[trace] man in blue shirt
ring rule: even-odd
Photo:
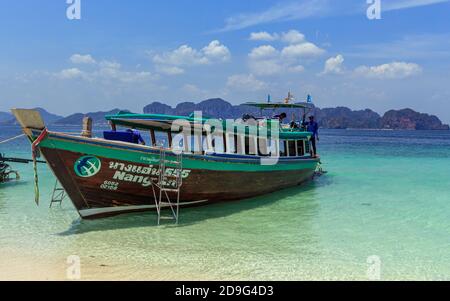
[[[312,153],[310,154],[314,157],[317,157],[316,138],[318,142],[319,140],[319,133],[318,135],[319,126],[317,122],[315,121],[314,116],[310,116],[309,118],[309,122],[303,122],[303,125],[307,127],[306,128],[307,131],[312,133],[312,135],[310,139],[312,148]]]
[[[134,128],[130,129],[127,129],[127,131],[133,134],[133,139],[137,144],[146,145],[144,140],[141,135],[139,131]]]

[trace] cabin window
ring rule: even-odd
[[[154,137],[152,136],[154,135],[150,134],[151,136],[152,143],[154,142],[154,145],[157,146],[162,146],[167,147],[168,145],[168,138],[167,133],[159,131],[156,131]],[[155,140],[156,141],[153,141],[153,137]]]
[[[206,136],[198,135],[194,135],[195,139],[194,149],[194,153],[199,154],[203,154],[206,149],[207,151],[207,141]]]
[[[257,155],[258,153],[258,140],[257,136],[251,136],[250,139],[250,151],[252,155]]]
[[[244,135],[235,134],[235,140],[237,152],[237,154],[245,154],[245,147],[246,143]]]
[[[173,147],[173,137],[171,132],[168,132],[167,135],[168,141],[167,139],[168,143],[168,147],[171,148]]]
[[[306,141],[302,140],[298,140],[297,142],[296,140],[297,146],[297,152],[298,156],[303,156],[305,155],[304,146],[304,142]]]
[[[189,152],[189,141],[190,137],[182,133],[178,133],[180,134],[177,134],[173,137],[172,148],[174,151]]]
[[[305,148],[305,154],[309,154],[310,152],[310,142],[309,140],[305,140],[304,142]]]
[[[150,131],[150,138],[151,144],[152,146],[156,146],[157,144],[156,134],[154,129],[153,129],[151,130]]]
[[[225,153],[225,147],[223,139],[223,137],[216,136],[214,140],[213,141],[213,146],[214,148],[216,153]]]
[[[209,136],[204,136],[204,140],[203,144],[204,146],[204,150],[208,150],[209,152],[220,153],[224,153],[225,151],[223,139],[223,136],[215,135],[211,135],[208,137]]]
[[[269,150],[268,140],[263,138],[259,138],[258,141],[258,154],[261,156],[268,156],[269,154]]]
[[[236,148],[235,139],[234,135],[228,134],[229,133],[225,134],[226,140],[226,151],[228,154],[232,154],[236,153]]]
[[[248,155],[256,155],[257,151],[257,141],[256,137],[250,136],[246,136],[245,139],[245,154]]]
[[[245,153],[247,156],[250,152],[250,141],[249,137],[246,136],[245,139]]]
[[[273,156],[279,156],[279,146],[280,144],[278,140],[274,140],[273,139],[269,140],[269,146],[268,144],[269,150],[267,151],[269,151],[268,155]]]
[[[185,143],[183,136],[181,135],[176,135],[174,141],[172,148],[174,150],[180,151],[185,149],[184,141]]]
[[[288,141],[288,156],[294,157],[297,156],[296,141]]]
[[[279,143],[280,156],[283,157],[287,156],[287,150],[286,143],[287,145],[286,141],[282,140],[280,140]]]
[[[203,154],[203,149],[204,141],[205,137],[198,134],[195,134],[188,137],[189,144],[188,151],[189,152],[196,154]]]

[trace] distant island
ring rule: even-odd
[[[45,120],[46,124],[52,124],[58,120],[59,120],[64,117],[62,116],[56,115],[49,112],[42,108],[33,108],[33,109],[38,111],[41,115],[44,120]],[[0,125],[18,125],[18,123],[11,113],[7,112],[0,112]]]
[[[104,112],[100,111],[101,112],[93,112],[84,114],[82,113],[78,113],[70,115],[64,118],[62,118],[54,122],[55,125],[78,125],[82,124],[82,121],[84,117],[91,117],[92,119],[94,124],[99,125],[105,125],[109,123],[103,118],[107,115],[114,115],[120,112],[121,111],[128,111],[126,110],[115,109],[108,111]]]
[[[346,107],[326,108],[322,108],[315,107],[312,112],[316,117],[321,128],[332,129],[379,129],[402,130],[450,130],[449,125],[443,124],[439,118],[433,115],[417,112],[411,109],[393,110],[388,111],[382,116],[370,109],[354,111]],[[153,102],[143,108],[143,112],[149,114],[167,114],[185,116],[189,115],[195,111],[201,111],[206,116],[214,118],[231,119],[236,119],[241,117],[247,113],[257,115],[260,113],[259,109],[242,105],[234,105],[220,98],[215,98],[202,101],[198,103],[190,102],[183,102],[174,107],[172,107],[161,102]],[[95,125],[106,125],[104,117],[106,115],[116,114],[121,111],[128,111],[124,109],[115,109],[103,112],[79,113],[64,117],[52,114],[41,108],[37,108],[45,120],[46,124],[53,125],[81,125],[82,119],[86,116],[91,117]],[[16,121],[10,113],[0,112],[0,125],[17,125]],[[294,114],[297,120],[300,118],[298,110],[292,110],[282,110],[291,118]],[[274,113],[282,112],[279,110]]]
[[[404,130],[450,130],[449,125],[443,124],[438,117],[431,115],[417,112],[411,109],[395,110],[391,110],[387,112],[382,116],[370,109],[355,111],[345,107],[327,108],[322,109],[315,107],[312,113],[315,115],[321,128],[334,129],[381,129]],[[184,102],[179,104],[174,108],[160,102],[154,102],[144,107],[144,113],[155,114],[188,115],[195,111],[202,111],[204,115],[216,118],[239,118],[248,113],[256,115],[260,113],[259,109],[242,105],[233,105],[222,99],[218,98],[216,99],[208,99],[197,104],[192,102]],[[300,118],[298,110],[284,110],[290,119],[293,113],[296,115],[296,119]],[[281,113],[281,109],[274,112]]]

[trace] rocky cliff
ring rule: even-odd
[[[149,114],[168,114],[182,116],[188,116],[195,111],[201,111],[203,115],[215,118],[222,118],[224,119],[231,118],[235,119],[241,117],[245,113],[257,112],[257,109],[245,106],[235,106],[220,98],[206,100],[199,103],[189,102],[183,102],[179,104],[174,108],[171,107],[160,102],[155,102],[144,107],[144,113]]]
[[[413,130],[448,130],[450,126],[442,124],[438,117],[431,115],[416,112],[410,109],[399,110],[399,111],[392,110],[381,116],[377,113],[369,109],[354,111],[346,107],[328,108],[321,109],[316,107],[313,112],[319,124],[322,128],[337,129],[390,129]],[[197,104],[192,102],[185,102],[181,103],[174,108],[159,102],[152,103],[144,108],[144,113],[156,113],[186,116],[190,115],[193,111],[202,111],[205,116],[217,118],[239,118],[247,113],[257,115],[259,114],[259,109],[242,105],[234,106],[222,99],[217,98],[203,101]],[[277,114],[283,112],[287,113],[289,120],[294,114],[297,121],[300,118],[298,110],[277,110],[272,113]]]
[[[370,109],[354,111],[346,107],[328,108],[320,108],[316,107],[312,112],[315,116],[321,128],[338,129],[382,129],[405,130],[450,130],[449,126],[441,122],[438,117],[431,115],[417,112],[411,109],[395,110],[391,110],[387,112],[382,116]],[[243,105],[233,105],[223,99],[215,98],[196,103],[192,102],[183,102],[179,104],[174,108],[161,102],[154,102],[144,107],[144,113],[153,114],[166,114],[184,116],[188,116],[195,111],[201,111],[204,116],[215,118],[230,119],[235,119],[240,118],[245,114],[250,114],[256,116],[260,116],[260,110],[256,108]],[[106,124],[105,115],[112,115],[124,110],[115,109],[107,112],[76,113],[64,118],[54,114],[49,113],[43,109],[38,108],[47,124],[64,125],[81,125],[83,117],[88,116],[92,118],[95,124]],[[285,112],[290,120],[294,116],[297,121],[301,118],[299,110],[288,110],[265,111],[265,115],[278,114]],[[0,114],[0,125],[12,125],[17,124],[9,113]]]
[[[377,129],[381,127],[381,118],[379,114],[369,109],[357,111],[352,111],[351,109],[344,107],[338,107],[336,108],[323,108],[325,109],[316,108],[314,113],[319,124],[322,128],[337,129],[359,128],[362,129]]]
[[[391,110],[385,113],[381,120],[381,127],[385,129],[395,129],[418,130],[449,130],[449,125],[442,124],[438,117],[435,116],[417,112],[411,109],[404,109],[402,110]]]

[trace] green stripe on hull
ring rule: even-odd
[[[41,142],[40,147],[63,150],[102,157],[111,159],[127,161],[136,163],[154,165],[159,163],[159,154],[147,153],[143,151],[137,151],[111,147],[106,147],[82,141],[79,142],[61,139],[52,138],[50,137]],[[220,162],[206,159],[194,158],[187,155],[183,157],[183,168],[188,169],[202,169],[207,170],[230,171],[255,172],[260,171],[302,170],[306,169],[315,170],[318,160],[314,159],[304,159],[293,162],[279,163],[275,165],[262,165],[258,163],[239,163],[230,161]],[[169,154],[166,159],[170,160],[172,159]]]

